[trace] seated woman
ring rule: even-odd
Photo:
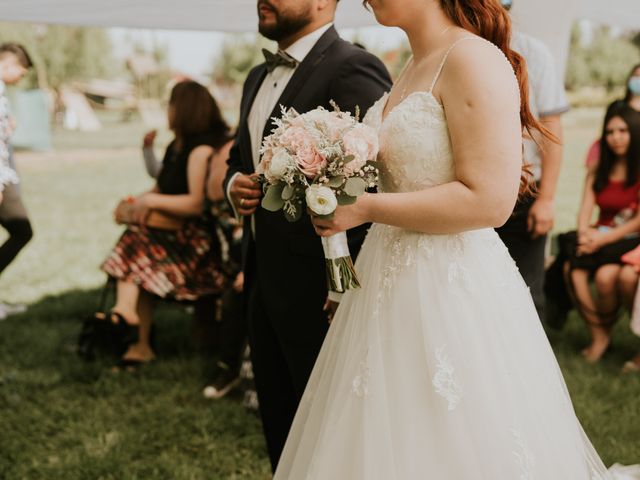
[[[588,171],[583,198],[578,217],[578,230],[575,239],[575,248],[566,264],[565,268],[576,306],[588,325],[593,342],[582,353],[590,363],[599,360],[609,346],[611,329],[621,303],[631,307],[639,276],[633,268],[622,264],[621,256],[640,244],[640,211],[638,207],[640,188],[638,173],[640,162],[640,116],[625,104],[621,103],[616,107],[609,109],[605,119],[601,145],[601,153],[597,167]],[[596,225],[591,225],[592,213],[596,204],[600,210]],[[594,277],[597,296],[592,296],[589,281]]]
[[[636,64],[631,70],[627,82],[627,87],[625,97],[612,103],[608,108],[617,108],[619,103],[623,102],[635,111],[640,113],[640,64]],[[591,146],[587,154],[586,165],[588,169],[595,169],[598,164],[600,156],[600,146],[601,140],[597,139]]]
[[[129,333],[137,331],[137,341],[129,346],[120,363],[126,366],[147,362],[154,358],[150,337],[154,299],[158,297],[180,300],[195,300],[203,296],[221,293],[224,282],[224,275],[221,269],[216,238],[210,223],[203,214],[207,174],[210,158],[224,161],[216,152],[227,148],[231,138],[229,130],[214,99],[205,87],[193,81],[185,81],[176,85],[171,92],[168,110],[169,127],[176,136],[167,148],[155,188],[137,197],[132,206],[135,224],[128,227],[102,266],[106,273],[117,280],[116,302],[111,312],[111,320]],[[178,230],[165,230],[145,226],[151,212],[159,212],[184,221]],[[221,169],[217,165],[212,170]]]

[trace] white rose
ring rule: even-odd
[[[285,174],[286,174],[288,167],[294,164],[294,160],[285,149],[280,148],[276,151],[271,159],[266,173],[268,177],[275,179],[282,179]]]
[[[309,187],[306,191],[306,202],[308,207],[315,213],[322,216],[329,215],[335,212],[338,204],[337,199],[334,193],[330,188],[316,184]]]

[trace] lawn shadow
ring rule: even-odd
[[[246,411],[237,396],[214,402],[207,401],[201,395],[206,369],[215,360],[210,352],[197,351],[193,343],[191,314],[181,305],[161,303],[155,316],[157,327],[158,359],[133,374],[122,372],[114,374],[110,368],[115,359],[101,356],[91,363],[81,360],[76,353],[75,347],[82,320],[94,312],[99,298],[98,290],[83,291],[79,290],[45,298],[30,306],[25,314],[12,316],[0,324],[0,477],[37,479],[138,478],[150,479],[269,478],[269,469],[260,423],[254,415]]]

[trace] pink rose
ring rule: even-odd
[[[326,165],[326,158],[316,150],[314,146],[310,145],[306,145],[303,147],[298,149],[296,155],[296,161],[299,168],[308,178],[314,178]]]
[[[295,152],[302,148],[306,148],[313,145],[315,140],[311,134],[311,133],[301,126],[291,126],[284,131],[279,140],[279,145],[285,147],[291,152]]]
[[[345,174],[351,175],[359,170],[365,165],[367,161],[375,159],[378,153],[379,146],[378,141],[378,137],[374,129],[363,124],[358,124],[343,136],[344,151],[347,156],[352,155],[355,159],[345,165],[344,170]]]

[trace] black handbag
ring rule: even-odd
[[[106,306],[110,291],[114,290],[115,285],[113,280],[109,279],[106,283],[102,290],[97,308],[94,313],[83,320],[77,341],[77,346],[76,350],[79,356],[85,360],[90,361],[94,360],[99,354],[117,357],[123,355],[129,345],[136,341],[122,324],[117,324],[112,322],[106,312]]]

